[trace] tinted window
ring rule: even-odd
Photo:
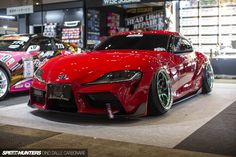
[[[124,35],[114,36],[109,38],[96,47],[95,50],[118,50],[122,49],[143,50],[166,50],[167,48],[169,37],[168,35],[162,35],[148,34],[144,35],[140,34],[134,34],[132,35]]]
[[[174,51],[182,51],[191,50],[192,48],[191,44],[185,39],[183,38],[175,38],[174,46],[173,47]]]
[[[39,45],[40,47],[40,51],[50,51],[54,50],[52,43],[50,39],[51,38],[36,38],[32,40],[30,44],[31,45]]]
[[[20,40],[0,40],[0,51],[20,51],[25,44],[27,42]]]

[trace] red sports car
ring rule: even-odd
[[[150,31],[146,32],[130,32],[120,33],[109,38],[96,47],[93,52],[66,56],[55,57],[39,68],[35,73],[30,94],[29,106],[38,108],[42,110],[47,110],[68,111],[89,114],[98,114],[107,115],[111,118],[120,115],[125,115],[134,116],[163,114],[169,110],[173,104],[197,93],[209,93],[212,89],[214,76],[211,65],[207,57],[202,53],[194,51],[190,42],[184,37],[177,32],[159,31]]]

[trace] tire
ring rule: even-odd
[[[170,80],[168,76],[165,71],[166,70],[161,70],[157,72],[154,77],[151,85],[149,95],[148,106],[147,111],[148,115],[160,115],[166,113],[171,107],[173,103],[173,96],[172,94]]]
[[[9,77],[4,69],[0,67],[0,101],[3,100],[8,93],[9,87],[10,85],[9,81]]]
[[[210,93],[212,91],[214,79],[214,75],[212,67],[210,63],[206,63],[204,69],[203,68],[202,79],[202,93],[205,94]]]

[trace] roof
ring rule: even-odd
[[[163,30],[154,30],[150,31],[136,31],[122,32],[115,34],[115,37],[117,35],[121,35],[136,34],[157,34],[166,35],[164,34],[169,35],[176,35],[180,36],[180,33],[176,32],[167,31]]]
[[[22,40],[26,42],[29,40],[30,36],[24,35],[14,34],[12,35],[5,35],[0,37],[0,40]]]
[[[47,37],[42,35],[42,34],[11,34],[7,35],[4,35],[0,37],[0,40],[27,40],[28,42],[28,39],[36,37]]]

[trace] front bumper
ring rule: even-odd
[[[146,87],[142,85],[142,81],[138,80],[140,81],[118,83],[108,84],[103,84],[84,86],[79,85],[75,83],[71,84],[72,88],[71,89],[71,95],[72,93],[71,99],[67,100],[53,99],[50,98],[48,92],[48,85],[41,86],[34,82],[30,91],[30,97],[29,106],[38,108],[42,110],[48,110],[68,112],[76,112],[85,114],[108,115],[108,109],[107,104],[109,104],[111,112],[116,116],[121,115],[128,115],[139,116],[146,115],[146,110],[148,94],[148,86]]]

